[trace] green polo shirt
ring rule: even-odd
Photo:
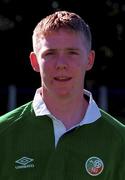
[[[105,112],[101,110],[102,116],[96,121],[90,124],[86,124],[82,126],[73,129],[64,134],[59,140],[57,145],[55,149],[55,142],[53,126],[52,120],[47,116],[40,116],[36,117],[34,111],[32,107],[32,101],[0,117],[0,180],[84,180],[116,180],[124,180],[125,176],[125,127],[121,123]]]

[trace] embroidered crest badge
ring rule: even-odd
[[[92,176],[97,176],[102,173],[103,169],[104,169],[104,165],[102,160],[100,158],[93,156],[91,157],[86,161],[85,166],[87,173]]]

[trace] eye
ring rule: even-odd
[[[70,55],[76,55],[80,54],[76,51],[72,50],[68,52]]]
[[[47,52],[46,51],[45,56],[53,55],[55,53],[51,51]]]
[[[69,52],[72,54],[79,54],[77,52],[73,51]]]
[[[49,50],[45,52],[44,51],[43,56],[45,58],[47,58],[55,55],[55,51]]]

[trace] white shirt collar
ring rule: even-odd
[[[38,90],[37,88],[33,101],[33,108],[36,116],[50,115],[51,114],[49,110],[47,109],[46,105],[43,100],[41,94],[40,95],[41,88],[39,88]]]
[[[89,98],[89,104],[87,110],[83,119],[80,123],[79,125],[88,124],[89,124],[96,121],[97,119],[101,117],[101,114],[99,109],[92,96],[91,92],[88,91],[84,89],[84,94],[88,96]],[[36,116],[40,116],[47,115],[53,117],[53,116],[49,110],[47,109],[46,105],[41,96],[40,93],[41,88],[39,88],[38,90],[37,88],[33,101],[33,105],[34,111]]]

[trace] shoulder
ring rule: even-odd
[[[27,103],[7,113],[1,116],[0,117],[0,133],[9,126],[17,121],[18,121],[23,118],[27,116],[28,117],[30,112],[32,111],[32,101],[31,101]]]
[[[104,126],[108,128],[112,133],[115,132],[115,133],[120,135],[124,137],[125,140],[125,125],[124,124],[120,122],[121,121],[117,119],[105,111],[101,109],[100,108],[101,115],[101,119],[104,121],[102,121]],[[107,129],[106,130],[107,132]]]

